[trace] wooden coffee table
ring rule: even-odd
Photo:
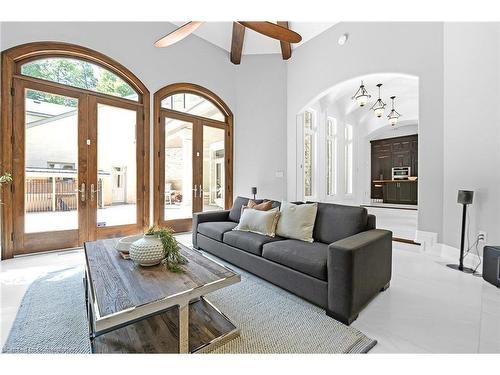
[[[86,268],[84,282],[91,345],[93,353],[192,353],[209,346],[219,345],[239,335],[239,331],[228,318],[207,300],[204,295],[240,281],[240,275],[196,250],[180,245],[182,255],[188,259],[184,273],[172,273],[162,265],[147,267],[136,265],[133,261],[123,259],[115,248],[116,238],[85,243]]]

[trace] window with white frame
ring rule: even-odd
[[[314,168],[315,128],[314,120],[315,121],[314,111],[310,110],[304,111],[303,132],[303,193],[304,197],[312,197],[314,194]]]
[[[345,127],[345,194],[353,194],[353,129],[352,125],[346,124]]]
[[[330,117],[327,119],[326,134],[326,196],[332,196],[337,194],[337,123],[336,119]]]

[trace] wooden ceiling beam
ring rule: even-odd
[[[232,63],[237,65],[240,64],[242,54],[244,38],[245,31],[245,27],[239,23],[233,21],[232,41],[231,46],[230,59]]]
[[[283,60],[287,60],[291,57],[292,51],[291,47],[291,43],[283,41],[280,41],[282,56]],[[279,21],[276,23],[280,26],[288,29],[289,28],[288,21]]]

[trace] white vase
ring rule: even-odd
[[[142,266],[153,266],[159,264],[164,258],[164,252],[162,243],[160,239],[155,235],[149,235],[145,234],[142,238],[132,243],[129,251],[130,259]]]

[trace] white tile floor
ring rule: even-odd
[[[445,265],[448,260],[420,252],[417,246],[394,242],[393,263],[393,276],[390,289],[378,296],[363,310],[353,326],[379,341],[371,353],[405,352],[418,353],[462,353],[489,352],[500,353],[500,290],[476,277],[448,269]],[[83,263],[83,254],[81,250],[75,250],[22,257],[0,262],[1,330],[1,345],[5,342],[23,295],[29,285],[35,278],[57,269],[62,269]],[[181,242],[188,244],[190,240],[190,234],[179,235]]]

